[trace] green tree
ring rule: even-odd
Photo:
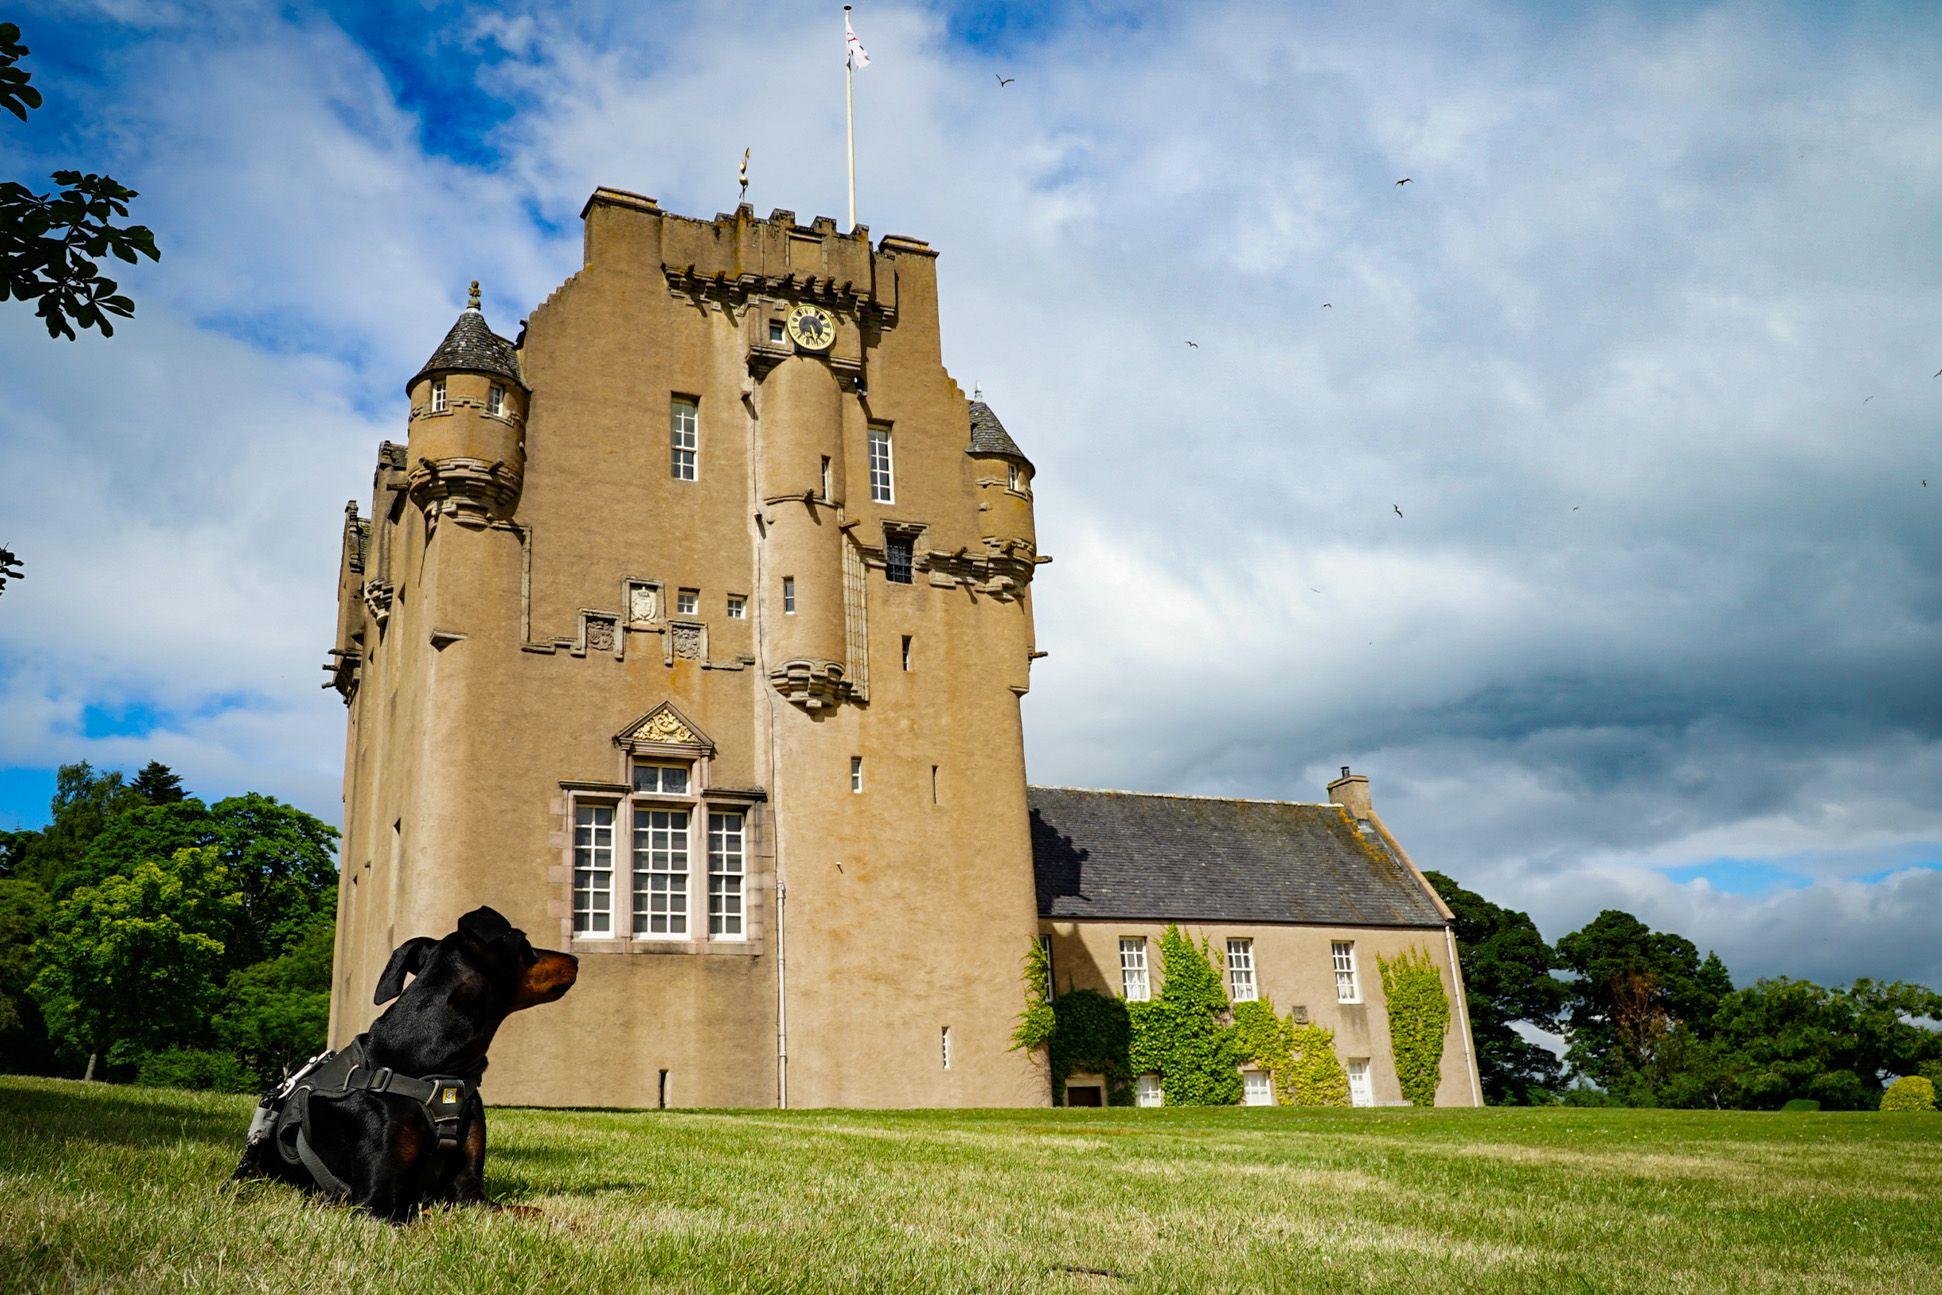
[[[37,945],[42,964],[32,986],[53,1034],[86,1052],[88,1077],[92,1079],[112,1048],[127,1056],[196,1039],[208,1020],[229,940],[241,914],[241,902],[215,848],[178,850],[170,860],[145,860],[92,886],[84,886],[53,906],[47,933]]]
[[[228,977],[214,1024],[216,1037],[224,1049],[236,1055],[260,1083],[267,1085],[325,1046],[335,925],[331,920],[313,922],[284,954],[236,971]]]
[[[250,793],[216,802],[211,808],[192,797],[157,806],[138,801],[110,820],[92,840],[70,874],[70,884],[92,884],[143,859],[166,857],[183,848],[214,846],[240,894],[244,918],[230,952],[230,967],[239,968],[280,954],[319,918],[334,917],[337,875],[334,860],[335,829],[308,814],[271,797]]]
[[[1198,946],[1171,924],[1159,941],[1161,988],[1152,1001],[1127,1004],[1132,1026],[1131,1063],[1134,1073],[1158,1072],[1162,1078],[1165,1103],[1170,1106],[1232,1105],[1241,1098],[1243,1083],[1238,1067],[1243,1057],[1229,1020],[1230,1007],[1221,975],[1204,941]]]
[[[1694,944],[1677,934],[1655,932],[1629,913],[1607,909],[1585,927],[1560,939],[1556,947],[1560,965],[1575,974],[1567,1002],[1568,1064],[1629,1104],[1652,1105],[1677,1060],[1692,1057],[1695,1043],[1705,1041],[1729,978],[1716,956],[1702,960]]]
[[[34,947],[46,928],[47,916],[46,892],[30,881],[0,878],[0,1072],[36,1072],[47,1069],[52,1059],[39,1006],[28,991],[35,972]]]
[[[18,580],[24,578],[24,569],[21,558],[8,548],[0,546],[0,593],[3,593],[8,580]]]
[[[84,761],[59,767],[47,826],[37,832],[20,834],[27,838],[19,845],[12,875],[37,883],[54,899],[62,898],[73,885],[65,884],[71,877],[77,884],[83,875],[75,871],[92,842],[119,813],[141,803],[118,772],[96,770]]]
[[[182,801],[185,796],[180,777],[167,766],[158,761],[151,760],[137,775],[130,785],[130,789],[153,805],[176,803]]]
[[[52,174],[57,190],[39,193],[15,181],[0,183],[0,300],[33,301],[50,337],[76,339],[75,326],[97,328],[105,338],[114,332],[110,317],[132,317],[134,301],[118,292],[118,283],[102,274],[100,261],[111,256],[134,265],[141,256],[159,260],[154,234],[144,225],[116,225],[116,218],[126,218],[136,193],[109,176],[63,169]],[[20,61],[29,51],[16,24],[0,23],[0,105],[23,121],[43,100]]]
[[[1444,874],[1432,871],[1424,874],[1452,912],[1478,1069],[1486,1103],[1523,1105],[1554,1100],[1563,1087],[1562,1063],[1554,1052],[1521,1036],[1514,1027],[1520,1023],[1555,1033],[1570,990],[1553,974],[1558,958],[1528,915],[1498,905],[1462,887]]]
[[[1936,1090],[1927,1078],[1920,1076],[1905,1076],[1895,1080],[1884,1093],[1880,1102],[1879,1109],[1884,1112],[1930,1112],[1936,1110]]]

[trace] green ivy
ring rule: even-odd
[[[1125,1001],[1090,990],[1078,989],[1059,995],[1051,1004],[1056,1024],[1049,1039],[1048,1056],[1055,1105],[1065,1105],[1065,1081],[1076,1072],[1099,1073],[1104,1077],[1108,1105],[1132,1105],[1132,1073],[1129,1062],[1132,1029]]]
[[[1278,1104],[1304,1106],[1349,1106],[1350,1100],[1346,1074],[1334,1050],[1333,1031],[1313,1023],[1298,1024],[1277,1015],[1269,999],[1233,1005],[1233,1030],[1236,1044],[1245,1059],[1264,1067],[1272,1075]]]
[[[1238,1068],[1244,1056],[1229,1021],[1230,1008],[1221,974],[1216,968],[1205,940],[1199,946],[1171,925],[1160,939],[1160,992],[1149,1002],[1127,1004],[1132,1027],[1131,1061],[1134,1074],[1156,1072],[1161,1076],[1166,1106],[1212,1106],[1236,1104],[1242,1095],[1243,1082]]]
[[[1012,1035],[1012,1050],[1031,1050],[1050,1043],[1056,1028],[1056,1015],[1051,1002],[1049,960],[1042,941],[1032,940],[1023,959],[1026,1005],[1018,1020]]]
[[[1416,946],[1393,959],[1377,958],[1387,1004],[1392,1050],[1403,1096],[1417,1106],[1433,1106],[1440,1079],[1440,1058],[1451,1011],[1440,974],[1424,950]]]

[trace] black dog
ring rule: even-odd
[[[536,948],[497,911],[483,906],[460,918],[455,932],[437,940],[416,936],[394,951],[376,989],[375,1004],[398,1000],[345,1049],[316,1058],[261,1103],[233,1180],[269,1176],[348,1201],[392,1221],[408,1221],[430,1203],[483,1204],[486,1124],[477,1087],[495,1031],[511,1012],[560,999],[577,979],[577,959],[566,953]]]

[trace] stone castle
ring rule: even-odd
[[[541,943],[581,957],[579,986],[557,1006],[507,1022],[486,1085],[494,1102],[631,1106],[1041,1106],[1054,1098],[1042,1058],[1010,1048],[1028,942],[1045,941],[1058,986],[1147,994],[1146,946],[1170,920],[1226,948],[1230,974],[1335,1026],[1361,1101],[1396,1099],[1373,957],[1392,948],[1427,948],[1462,1001],[1448,914],[1370,808],[1366,781],[1346,771],[1322,806],[1027,788],[1021,718],[1033,662],[1034,468],[993,412],[964,393],[943,367],[934,250],[919,240],[741,209],[708,221],[677,217],[641,195],[600,188],[584,207],[585,262],[509,340],[492,332],[474,298],[408,388],[408,440],[380,447],[369,516],[347,509],[331,680],[348,704],[342,882],[331,1013],[333,1046],[369,1023],[371,988],[393,946],[490,902]],[[1460,1009],[1438,1101],[1479,1101]],[[1106,1100],[1098,1077],[1074,1076],[1062,1100]]]

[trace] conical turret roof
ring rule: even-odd
[[[471,299],[440,345],[408,385],[408,389],[428,373],[438,371],[475,373],[505,378],[524,387],[514,343],[491,332],[479,308],[475,281]]]
[[[1029,465],[1030,461],[1010,436],[996,415],[983,400],[972,400],[969,405],[969,419],[970,441],[966,452],[972,454],[1005,456],[1019,459]]]

